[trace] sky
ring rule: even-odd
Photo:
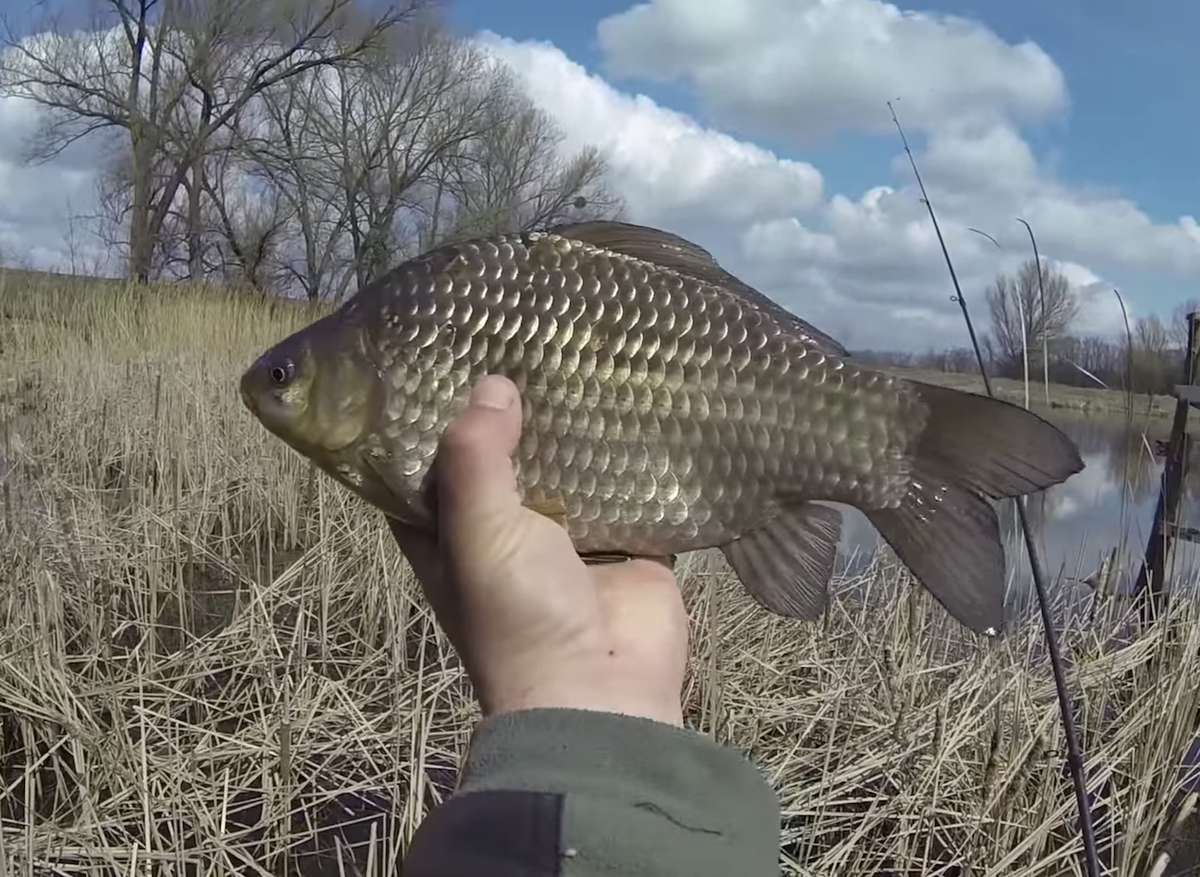
[[[446,7],[453,27],[510,65],[532,100],[558,121],[568,151],[591,145],[603,150],[631,220],[664,228],[696,241],[742,278],[855,349],[921,350],[968,343],[946,267],[886,102],[894,100],[976,319],[987,320],[983,291],[998,271],[1010,270],[1031,254],[1022,216],[1036,231],[1041,253],[1077,285],[1082,305],[1077,331],[1114,333],[1122,326],[1116,286],[1133,314],[1164,314],[1200,292],[1200,180],[1193,169],[1200,154],[1200,121],[1194,89],[1200,57],[1190,50],[1200,23],[1200,3],[1160,0],[1137,6],[1112,0],[947,0],[919,9],[868,0],[598,0],[569,4],[539,1],[456,0]],[[0,98],[0,257],[18,254],[45,268],[65,258],[70,212],[82,212],[92,196],[92,168],[76,153],[60,166],[23,167],[19,146],[31,123],[29,108]],[[970,229],[986,230],[998,247]]]

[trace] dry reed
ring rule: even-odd
[[[314,316],[309,309],[213,292],[14,280],[0,275],[0,474],[4,489],[0,587],[0,874],[390,874],[426,810],[447,793],[476,715],[468,686],[377,515],[270,438],[241,408],[233,384],[253,353]],[[784,874],[1077,874],[1079,845],[1055,699],[1037,622],[1025,622],[1000,642],[979,642],[956,625],[886,557],[837,585],[837,599],[824,621],[811,626],[775,618],[756,608],[711,557],[687,557],[682,579],[693,617],[696,660],[686,688],[691,725],[749,753],[779,792],[784,811]],[[1148,868],[1180,801],[1179,759],[1194,736],[1200,691],[1200,631],[1192,604],[1180,600],[1161,625],[1135,639],[1125,638],[1127,606],[1111,601],[1074,616],[1063,631],[1103,841],[1116,874]]]

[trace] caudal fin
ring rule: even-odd
[[[898,508],[863,511],[911,572],[957,620],[979,633],[997,634],[1002,627],[1005,574],[1005,560],[996,513],[989,500],[1026,495],[1062,482],[1084,468],[1076,445],[1052,424],[1016,405],[963,391],[913,382],[930,411],[929,420],[915,450],[910,491]]]

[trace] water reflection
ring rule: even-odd
[[[1044,566],[1050,575],[1082,580],[1096,574],[1109,555],[1116,551],[1115,575],[1111,586],[1121,593],[1131,588],[1151,526],[1161,479],[1163,461],[1158,450],[1168,439],[1170,422],[1163,419],[1135,420],[1131,425],[1121,418],[1055,417],[1055,421],[1078,445],[1086,468],[1066,482],[1028,500],[1028,514]],[[1029,562],[1013,503],[1005,502],[998,509],[1015,588],[1022,591],[1028,586]],[[847,510],[842,551],[851,565],[870,555],[879,542],[875,531],[859,512]],[[1193,451],[1178,521],[1183,526],[1200,527],[1200,457]],[[1191,581],[1200,570],[1200,544],[1178,540],[1167,575]]]

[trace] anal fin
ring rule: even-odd
[[[783,507],[779,514],[763,526],[745,534],[721,549],[748,593],[765,608],[779,615],[810,621],[819,620],[828,602],[828,585],[833,573],[841,533],[842,517],[840,512],[828,506],[807,502]]]

